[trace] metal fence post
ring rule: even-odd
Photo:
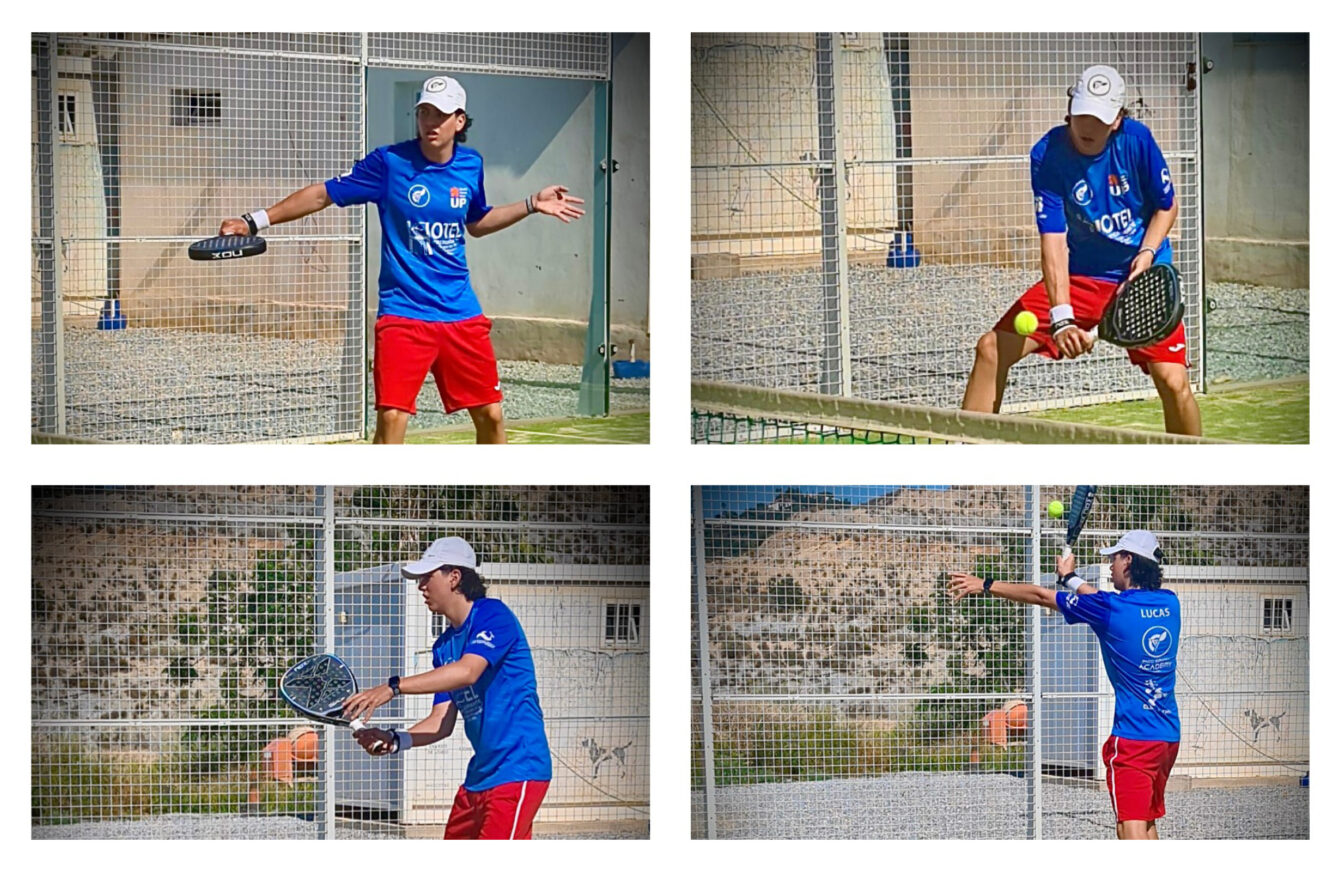
[[[49,171],[50,211],[39,215],[39,233],[50,240],[51,247],[49,272],[43,275],[40,309],[39,376],[50,387],[40,406],[38,426],[39,431],[63,435],[67,433],[62,280],[65,264],[60,202],[61,194],[59,165],[62,115],[59,94],[59,49],[57,33],[45,34],[45,66],[41,55],[38,60],[38,95],[40,120],[42,100],[46,102],[49,123],[43,131],[39,124],[39,149],[45,152]]]
[[[1030,689],[1031,693],[1030,716],[1029,779],[1029,838],[1043,839],[1042,781],[1043,777],[1042,748],[1043,723],[1042,660],[1042,608],[1029,608]],[[1040,503],[1040,485],[1027,487],[1026,507],[1031,527],[1031,545],[1028,551],[1030,561],[1029,578],[1032,584],[1039,585],[1041,580],[1042,533]]]
[[[847,185],[842,116],[844,109],[843,71],[837,69],[837,48],[840,38],[839,33],[817,33],[816,38],[816,65],[819,141],[819,155],[822,165],[818,170],[821,205],[821,239],[823,298],[822,340],[824,344],[820,390],[826,394],[852,395],[846,220]]]
[[[694,545],[695,549],[697,638],[700,669],[700,687],[705,784],[706,838],[716,839],[715,772],[714,741],[707,613],[707,596],[705,580],[705,543],[702,488],[693,487]]]
[[[323,518],[319,544],[321,560],[321,588],[320,617],[324,652],[335,654],[335,593],[334,589],[335,569],[335,534],[334,497],[331,486],[323,485],[316,488],[316,500]],[[336,746],[337,728],[329,724],[323,727],[323,741],[322,778],[318,816],[319,839],[336,839],[335,798]]]

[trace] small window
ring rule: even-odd
[[[58,105],[60,132],[63,139],[70,140],[76,137],[76,94],[58,94]]]
[[[1263,600],[1263,609],[1262,628],[1263,632],[1280,634],[1291,632],[1293,616],[1293,600],[1289,598],[1282,598],[1268,597]]]
[[[642,622],[641,605],[636,603],[604,603],[605,615],[603,644],[610,646],[637,646],[641,641]]]
[[[173,94],[173,114],[172,123],[176,126],[190,126],[211,123],[220,123],[222,118],[222,100],[220,91],[205,91],[176,89]]]

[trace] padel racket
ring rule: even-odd
[[[344,700],[359,691],[358,683],[353,673],[341,659],[331,654],[319,654],[307,658],[289,668],[281,679],[279,689],[281,699],[303,717],[317,722],[351,727],[355,731],[365,726],[361,721],[347,719],[342,712]]]
[[[1077,486],[1074,491],[1067,514],[1067,529],[1063,554],[1066,558],[1072,554],[1072,546],[1076,544],[1092,508],[1098,486]]]
[[[1179,274],[1170,264],[1157,264],[1122,284],[1104,312],[1092,334],[1123,348],[1143,348],[1158,342],[1170,334],[1181,322],[1184,312],[1184,303],[1181,295]]]
[[[189,246],[187,252],[190,259],[200,261],[218,261],[249,257],[259,255],[266,251],[268,242],[261,236],[221,235],[197,241]]]

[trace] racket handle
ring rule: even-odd
[[[350,722],[350,726],[353,732],[355,732],[365,728],[365,723],[359,719],[355,719]]]
[[[1071,557],[1073,553],[1071,547],[1068,543],[1064,543],[1062,554],[1064,558]]]

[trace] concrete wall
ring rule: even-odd
[[[1203,79],[1206,268],[1210,280],[1233,280],[1287,287],[1307,287],[1309,280],[1309,38],[1307,34],[1203,34],[1202,54],[1214,63]]]

